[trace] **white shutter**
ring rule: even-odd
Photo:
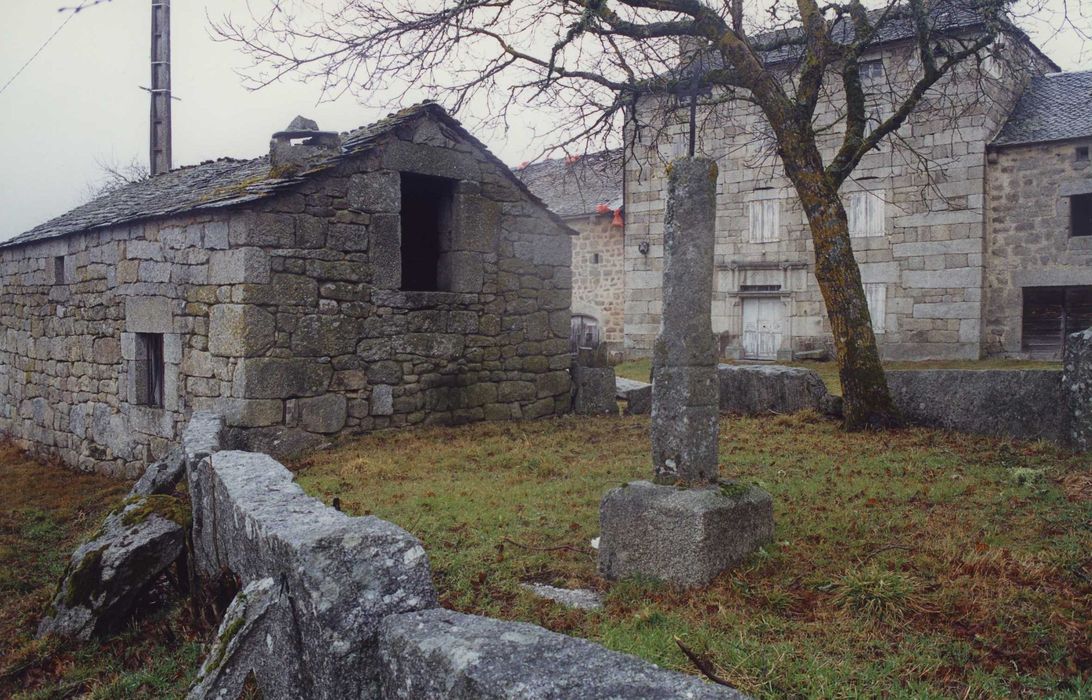
[[[872,322],[873,331],[878,334],[885,332],[886,303],[886,285],[881,283],[863,285],[868,307]]]
[[[772,242],[778,240],[780,224],[779,220],[780,204],[779,200],[757,200],[749,203],[749,241],[757,243],[766,242]]]
[[[882,195],[866,191],[860,191],[849,194],[847,202],[847,215],[849,227],[849,232],[852,237],[879,236],[885,234],[885,201]]]

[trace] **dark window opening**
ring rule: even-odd
[[[65,284],[64,256],[54,256],[54,280],[55,284]]]
[[[449,179],[408,173],[401,173],[401,289],[405,291],[442,291],[439,267],[441,255],[450,244],[446,238],[450,235],[451,215],[455,181]]]
[[[599,329],[597,321],[593,317],[585,315],[573,315],[571,320],[570,352],[575,354],[581,349],[595,349],[599,344]]]
[[[595,264],[599,264],[600,262],[600,254],[595,252],[592,256],[592,263]]]
[[[858,64],[858,69],[860,80],[872,80],[884,78],[884,65],[881,58],[876,60],[871,60],[863,61]]]
[[[1029,287],[1023,289],[1022,349],[1034,356],[1059,357],[1069,335],[1092,327],[1092,286],[1076,286],[1072,287]]]
[[[136,390],[136,404],[154,407],[163,407],[164,387],[164,369],[163,334],[149,333],[136,333],[136,353],[135,368]]]
[[[1075,161],[1089,161],[1089,146],[1082,146],[1075,149]]]
[[[1071,236],[1088,236],[1092,235],[1092,193],[1076,195],[1070,197],[1071,223]]]
[[[740,292],[776,292],[781,290],[781,285],[777,284],[762,285],[760,284],[744,284],[740,285]]]

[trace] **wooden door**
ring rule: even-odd
[[[745,298],[743,302],[743,354],[745,359],[776,360],[782,342],[785,323],[785,307],[780,298]]]

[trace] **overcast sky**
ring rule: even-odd
[[[0,95],[0,136],[3,140],[3,165],[0,169],[0,240],[16,235],[88,200],[89,186],[102,178],[99,160],[124,164],[134,159],[147,162],[149,97],[139,86],[149,85],[150,3],[146,0],[114,0],[78,13]],[[325,129],[343,131],[366,124],[403,105],[363,103],[351,96],[321,105],[317,88],[291,81],[275,84],[255,93],[245,89],[236,71],[248,64],[232,45],[210,40],[205,13],[244,12],[245,0],[175,0],[172,6],[172,88],[179,101],[173,102],[173,161],[175,167],[224,156],[254,157],[267,151],[270,134],[285,127],[296,114],[312,117]],[[56,10],[76,0],[0,0],[0,86],[7,82],[70,15]],[[1092,69],[1092,55],[1071,29],[1054,36],[1042,26],[1029,28],[1050,56],[1066,70]],[[474,131],[499,156],[511,164],[525,160],[533,151],[529,125],[510,133]],[[258,8],[266,0],[250,0]],[[463,117],[474,130],[474,120]]]

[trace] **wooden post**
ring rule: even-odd
[[[170,52],[170,0],[152,0],[151,33],[151,68],[150,151],[150,174],[154,176],[170,171],[172,166],[171,143],[171,75]]]

